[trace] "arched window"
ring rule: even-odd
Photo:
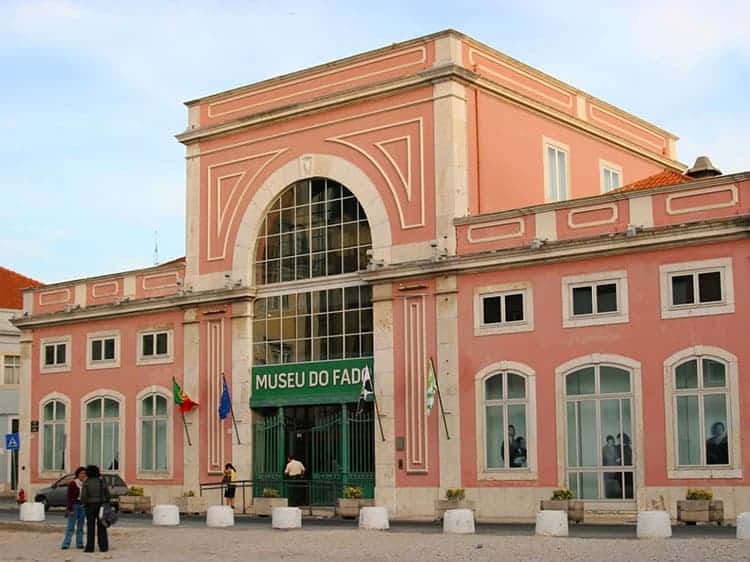
[[[42,471],[64,471],[66,462],[65,456],[66,450],[66,421],[67,409],[64,402],[57,400],[50,400],[44,404],[42,411],[43,419],[42,436],[43,440],[42,457]]]
[[[85,434],[86,438],[85,455],[85,463],[98,465],[102,471],[119,471],[120,453],[119,447],[120,425],[120,405],[117,400],[105,397],[96,397],[85,403]]]
[[[486,470],[507,469],[524,469],[528,466],[527,441],[528,417],[527,406],[528,395],[526,377],[516,372],[504,372],[488,376],[484,381],[484,408],[485,432]]]
[[[140,460],[140,470],[144,472],[166,472],[168,468],[168,407],[167,399],[159,394],[150,394],[140,400],[140,445],[141,449]]]
[[[253,365],[267,365],[364,357],[373,355],[373,320],[371,288],[349,275],[366,268],[371,241],[370,229],[363,207],[346,187],[330,179],[313,178],[297,182],[288,187],[275,199],[263,221],[258,237],[255,267],[257,284],[263,286],[296,280],[325,277],[325,288],[301,291],[292,285],[288,290],[273,288],[274,296],[263,296],[261,287],[259,297],[255,300],[253,335]]]

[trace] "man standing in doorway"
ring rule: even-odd
[[[293,455],[289,455],[287,461],[284,473],[290,480],[301,480],[304,476],[306,469],[302,462],[295,459]],[[297,506],[298,505],[303,505],[304,495],[303,482],[293,482],[291,485],[289,494],[290,504]]]

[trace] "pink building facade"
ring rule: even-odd
[[[676,159],[676,136],[453,31],[447,31],[186,103],[189,127],[177,137],[187,148],[186,258],[151,268],[39,287],[25,292],[22,338],[21,427],[21,484],[33,492],[81,463],[95,462],[163,502],[220,477],[224,463],[232,462],[243,479],[277,489],[303,505],[332,505],[344,485],[358,485],[396,517],[431,518],[448,488],[464,488],[480,520],[528,519],[554,488],[570,487],[591,512],[628,514],[659,504],[673,511],[688,487],[708,487],[725,503],[726,517],[750,509],[749,385],[741,373],[749,360],[742,329],[750,312],[747,293],[750,175],[686,170]],[[283,479],[283,462],[292,453],[309,467],[304,489],[296,489]],[[200,405],[182,418],[172,399],[172,378]],[[224,376],[228,383],[238,430],[217,415]],[[435,367],[443,408],[426,409],[430,363]],[[377,405],[359,400],[367,373],[372,375]]]

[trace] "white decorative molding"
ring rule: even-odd
[[[598,122],[601,127],[613,129],[620,134],[650,146],[657,152],[661,153],[667,145],[665,138],[656,134],[645,127],[632,120],[625,119],[606,109],[592,102],[589,106],[589,120],[592,122]],[[621,123],[639,130],[643,132],[648,136],[639,135],[622,127],[616,125],[611,122],[596,116],[596,112],[607,115]],[[653,139],[658,138],[660,142],[655,142],[647,137],[649,136]]]
[[[38,292],[38,304],[41,306],[47,306],[57,304],[62,304],[69,303],[72,297],[71,288],[68,287],[59,289],[51,291]]]
[[[178,286],[178,282],[180,278],[180,274],[177,270],[172,272],[156,273],[157,274],[146,275],[142,277],[142,290],[149,291],[165,288],[170,288]],[[160,280],[162,278],[166,279],[161,283],[154,285],[147,284],[149,280]],[[173,277],[173,281],[168,281],[167,277]]]
[[[715,187],[671,193],[666,196],[666,213],[671,216],[681,214],[717,209],[733,207],[737,205],[739,201],[737,188],[734,184],[729,186]],[[700,195],[716,193],[722,193],[727,191],[731,197],[727,202],[721,203],[715,203],[677,209],[672,208],[673,202],[683,199],[688,199]]]
[[[525,234],[525,222],[524,218],[519,218],[515,219],[510,219],[494,221],[483,223],[473,224],[468,227],[467,234],[467,238],[470,243],[483,243],[521,237]],[[506,234],[482,237],[478,237],[473,233],[501,226],[517,224],[519,230]]]
[[[120,285],[120,280],[114,280],[97,283],[94,283],[91,288],[91,293],[93,298],[102,298],[111,296],[115,296],[118,294]],[[113,287],[113,290],[106,290]]]
[[[224,317],[205,322],[206,351],[206,363],[205,367],[207,388],[207,406],[204,410],[207,427],[207,473],[212,474],[219,474],[223,472],[224,450],[224,435],[222,430],[223,424],[217,414],[223,384],[222,377],[224,370]]]
[[[407,473],[428,473],[428,437],[426,407],[427,353],[426,348],[427,344],[426,295],[413,295],[403,298],[404,371],[405,389],[404,414],[405,420],[406,466]]]
[[[618,216],[618,207],[616,203],[611,203],[586,207],[582,207],[569,210],[567,214],[567,224],[570,229],[590,228],[590,227],[616,223]],[[573,220],[575,216],[591,212],[601,211],[599,210],[611,210],[611,215],[609,218],[577,223]]]

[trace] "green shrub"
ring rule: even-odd
[[[343,491],[343,497],[347,499],[359,499],[363,497],[363,491],[361,487],[357,486],[346,486]]]
[[[276,498],[280,497],[280,494],[277,488],[264,488],[262,492],[262,497],[267,498]]]
[[[694,488],[692,489],[688,489],[686,496],[687,500],[713,500],[713,492],[705,489]]]
[[[453,501],[461,501],[465,499],[465,490],[462,488],[451,488],[446,490],[446,499]]]
[[[144,496],[144,489],[141,487],[131,486],[128,491],[127,494],[129,496]]]
[[[193,491],[191,490],[189,490],[183,493],[183,497],[194,497],[195,495]]]
[[[557,489],[553,490],[552,497],[552,501],[570,500],[574,498],[573,494],[571,490],[567,488]]]

